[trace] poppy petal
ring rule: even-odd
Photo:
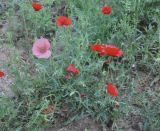
[[[68,20],[67,18],[64,24],[67,26],[72,24],[72,20],[68,18]]]
[[[48,40],[49,39],[43,38],[39,38],[41,39],[37,39],[33,45],[32,49],[33,55],[37,57],[38,58],[46,58],[46,59],[50,57],[51,55],[51,51],[48,49],[50,49],[50,45],[51,45]]]
[[[94,44],[90,46],[91,49],[96,52],[100,53],[100,56],[104,56],[109,55],[110,56],[114,56],[118,57],[123,55],[123,51],[117,47],[113,45],[109,45],[99,44]]]
[[[118,57],[123,55],[123,51],[117,47],[113,45],[106,45],[105,50],[106,51],[101,52],[100,55],[103,56],[107,55],[111,56],[115,56]]]
[[[74,74],[75,75],[77,75],[79,73],[79,69],[75,68],[76,67],[72,64],[69,64],[67,68],[66,67],[66,72],[70,72]]]
[[[104,14],[110,14],[112,12],[112,8],[109,6],[105,6],[101,8],[101,12]]]
[[[58,18],[57,16],[56,22],[57,26],[68,26],[72,24],[72,20],[71,19],[66,17],[67,16],[59,16]]]
[[[101,44],[94,44],[89,47],[94,51],[98,52],[102,52],[104,50],[105,46]]]
[[[119,95],[118,91],[116,87],[111,84],[113,83],[108,83],[106,86],[106,92],[110,94],[111,96],[115,96],[115,97]]]
[[[2,71],[0,71],[0,77],[4,77],[5,75],[6,74]]]
[[[38,11],[42,9],[43,7],[41,4],[37,3],[32,3],[32,6],[35,11]]]

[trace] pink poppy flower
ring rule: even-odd
[[[37,57],[38,58],[46,58],[46,59],[50,57],[51,55],[51,51],[48,49],[50,49],[50,45],[49,41],[45,38],[39,38],[41,39],[37,39],[33,45],[32,49],[33,55]]]

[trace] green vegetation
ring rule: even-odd
[[[0,14],[0,18],[5,16],[8,21],[9,29],[6,35],[6,44],[11,48],[18,48],[12,54],[9,65],[10,72],[14,77],[14,84],[12,87],[15,97],[11,98],[6,96],[0,96],[0,129],[3,131],[19,131],[25,129],[37,131],[59,124],[65,125],[79,119],[89,116],[106,126],[110,121],[114,122],[119,119],[125,117],[136,106],[140,112],[138,114],[142,119],[142,125],[140,125],[141,130],[156,130],[160,129],[160,84],[158,84],[160,76],[160,48],[159,31],[160,15],[159,5],[151,0],[104,0],[105,4],[112,7],[112,13],[108,15],[104,15],[100,10],[104,3],[99,0],[68,0],[65,4],[57,0],[45,0],[40,3],[45,7],[40,11],[33,11],[31,1],[27,0],[10,0],[8,9],[5,13]],[[95,43],[113,44],[122,49],[124,53],[123,57],[115,58],[109,56],[99,57],[96,53],[92,52],[89,46]],[[32,45],[36,39],[42,37],[48,38],[51,44],[52,56],[48,59],[38,59],[32,55]],[[55,22],[56,17],[65,14],[74,21],[70,27],[58,27]],[[70,63],[74,64],[80,71],[77,76],[72,75],[69,80],[65,80],[66,73],[65,69]],[[106,83],[111,82],[117,87],[119,93],[119,97],[113,97],[106,93]],[[147,81],[140,77],[140,72],[143,72],[151,78]],[[54,107],[50,111],[44,112],[44,109],[48,109],[49,104]],[[24,50],[26,56],[22,55],[18,50],[20,49]],[[113,59],[115,61],[106,65],[105,62]],[[114,107],[118,101],[120,107]],[[12,21],[17,18],[15,23]]]

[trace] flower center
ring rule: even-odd
[[[39,48],[39,50],[41,53],[45,53],[46,52],[46,48],[42,47],[43,48]]]

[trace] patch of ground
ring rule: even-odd
[[[62,128],[58,129],[54,128],[47,129],[44,131],[102,131],[102,129],[101,125],[97,123],[94,121],[93,120],[93,119],[86,117],[88,118],[85,118],[81,120],[74,122],[73,123],[66,126]]]
[[[116,129],[120,130],[120,129],[124,131],[141,131],[140,127],[142,123],[142,122],[141,118],[137,112],[137,110],[135,111],[131,111],[126,118],[122,119],[120,119],[115,122],[116,124],[113,125],[114,129]]]
[[[4,35],[6,33],[8,26],[8,25],[5,20],[1,21],[0,22],[0,35]]]
[[[6,46],[2,45],[4,46],[0,46],[0,70],[4,71],[6,75],[4,76],[6,77],[0,78],[0,96],[3,95],[7,94],[7,96],[12,97],[14,96],[14,94],[11,89],[12,88],[10,88],[13,83],[13,79],[11,79],[11,78],[8,74],[9,70],[7,66],[9,65],[7,65],[8,63],[10,54],[9,50]]]
[[[114,131],[118,130],[129,131],[141,131],[139,127],[140,123],[141,125],[141,120],[140,116],[137,115],[133,112],[132,112],[128,115],[129,116],[123,119],[120,119],[114,122],[112,127],[111,129],[107,128],[103,128],[102,125],[96,122],[92,119],[88,117],[78,121],[72,123],[62,128],[52,128],[44,130],[46,131]]]
[[[8,97],[13,97],[14,95],[14,94],[11,89],[11,85],[13,84],[13,80],[9,74],[8,75],[9,70],[8,65],[9,64],[10,52],[11,49],[5,44],[7,44],[6,41],[6,34],[8,30],[8,23],[5,17],[5,12],[6,12],[8,7],[7,6],[7,2],[3,0],[0,3],[0,20],[1,18],[0,23],[0,70],[4,71],[5,73],[5,77],[1,78],[0,79],[0,96],[5,95],[10,96]]]

